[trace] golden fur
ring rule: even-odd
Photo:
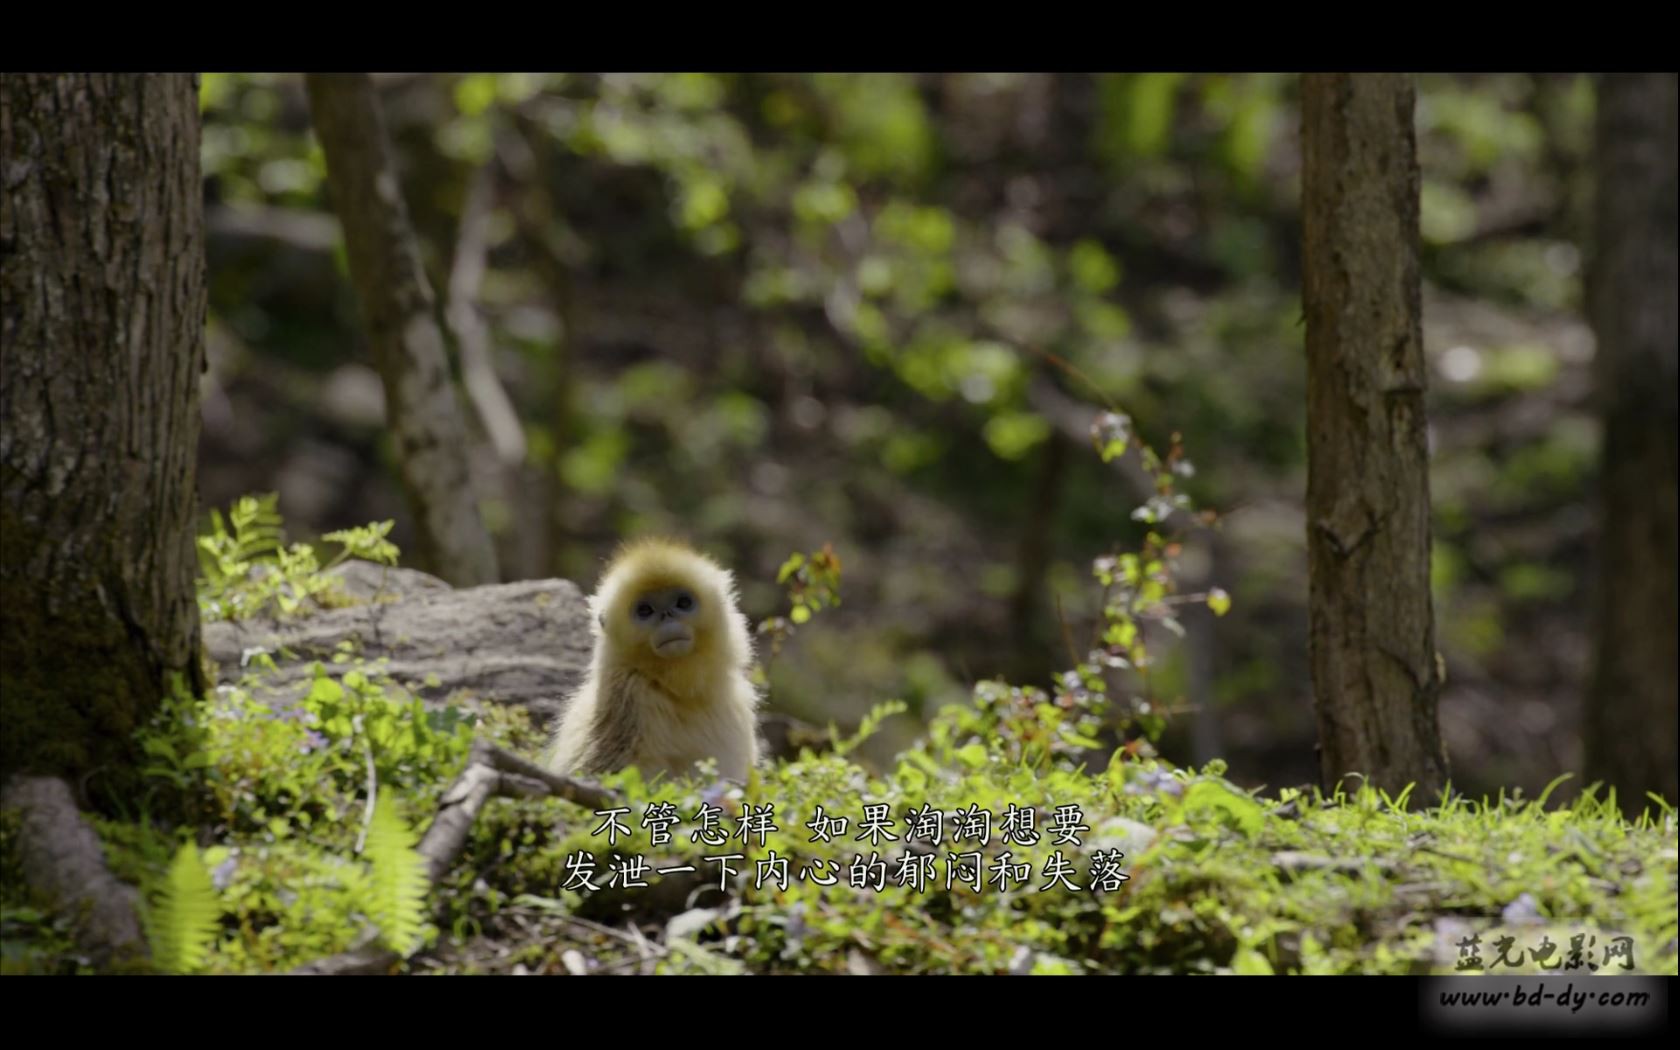
[[[674,540],[648,539],[625,544],[610,562],[590,603],[594,636],[594,654],[588,676],[568,702],[546,757],[547,767],[561,775],[606,773],[634,764],[650,779],[656,774],[688,775],[697,761],[714,758],[721,776],[743,781],[759,754],[756,713],[760,697],[746,676],[752,660],[751,638],[745,617],[738,610],[733,576],[713,560]],[[662,656],[649,645],[647,630],[632,615],[644,595],[671,588],[686,588],[698,603],[691,616],[693,647],[681,656]]]

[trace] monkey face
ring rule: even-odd
[[[698,596],[687,587],[676,586],[645,591],[633,598],[629,605],[629,620],[635,630],[646,637],[647,643],[656,655],[665,658],[675,658],[688,655],[694,648],[700,603]]]

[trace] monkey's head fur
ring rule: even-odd
[[[751,642],[746,618],[738,611],[734,576],[711,559],[677,540],[651,538],[628,542],[615,554],[590,602],[602,648],[611,650],[621,661],[648,673],[651,677],[676,684],[689,668],[739,669],[751,661]]]

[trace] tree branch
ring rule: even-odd
[[[486,270],[494,186],[493,159],[480,166],[472,178],[464,204],[448,286],[447,318],[458,343],[465,389],[502,463],[515,467],[525,459],[526,443],[521,422],[494,367],[489,330],[475,303]]]

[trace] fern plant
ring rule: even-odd
[[[167,873],[153,895],[153,900],[145,915],[148,939],[156,968],[166,973],[192,973],[204,967],[219,928],[220,904],[211,876],[196,846],[189,842],[179,848]]]
[[[397,810],[388,793],[382,792],[376,801],[369,825],[365,851],[371,867],[368,889],[367,911],[379,929],[381,940],[392,950],[405,957],[418,950],[424,939],[426,922],[425,905],[429,882],[425,860],[415,848],[416,838]]]
[[[226,517],[212,509],[209,532],[197,539],[201,573],[198,590],[201,612],[206,622],[256,615],[273,607],[281,616],[292,614],[309,599],[340,604],[348,601],[338,579],[328,571],[352,556],[385,565],[396,565],[399,549],[386,538],[394,524],[388,521],[327,533],[322,539],[339,544],[343,550],[324,566],[312,545],[303,543],[285,544],[276,494],[242,497],[230,508]]]

